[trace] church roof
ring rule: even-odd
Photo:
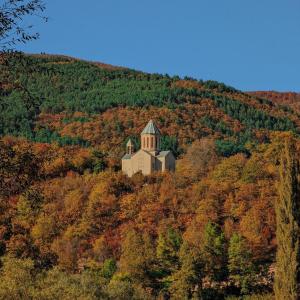
[[[152,120],[150,120],[144,129],[141,134],[159,134],[160,136],[160,132],[159,130],[155,124]]]
[[[162,157],[166,156],[171,152],[169,151],[163,151],[159,152],[160,153],[156,156],[158,157]]]
[[[129,160],[136,154],[140,152],[142,152],[148,155],[153,156],[157,158],[162,157],[166,157],[169,153],[173,153],[172,152],[168,150],[169,151],[160,151],[157,155],[141,149],[137,152],[132,154],[125,154],[122,158],[122,160]]]
[[[133,158],[133,155],[134,157],[137,153],[142,152],[150,156],[153,156],[151,153],[142,149],[138,150],[140,151],[130,154],[128,154],[128,153],[123,156],[122,159],[123,160],[128,160],[132,158]]]
[[[122,158],[122,160],[129,159],[131,159],[132,155],[133,154],[125,154]]]

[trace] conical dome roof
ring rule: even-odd
[[[127,142],[126,146],[133,146],[133,143],[131,139],[129,138],[128,142]]]
[[[150,120],[144,129],[141,134],[151,134],[160,135],[160,131],[159,130],[153,121],[154,120]]]

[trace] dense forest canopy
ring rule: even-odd
[[[127,138],[122,134],[130,131],[130,135],[138,135],[141,128],[154,109],[160,127],[168,133],[172,131],[172,135],[183,147],[199,137],[212,134],[218,134],[220,140],[218,144],[220,151],[227,155],[243,151],[246,142],[255,142],[259,139],[267,138],[267,130],[290,131],[298,133],[300,124],[298,114],[289,107],[277,105],[266,99],[250,96],[218,82],[196,80],[189,78],[182,79],[158,74],[148,74],[128,69],[113,67],[108,65],[86,62],[67,57],[59,56],[35,55],[21,58],[17,57],[10,60],[8,68],[14,70],[11,81],[18,82],[18,88],[8,82],[1,90],[0,135],[22,136],[38,142],[58,142],[61,146],[78,144],[82,146],[99,145],[102,133],[98,132],[96,137],[87,132],[88,127],[103,131],[103,143],[107,143],[106,130],[113,131],[113,136]],[[139,114],[140,124],[132,117],[135,113]],[[185,131],[193,129],[194,135]],[[120,138],[114,146],[120,145]],[[84,126],[85,130],[78,132]],[[24,73],[24,67],[28,72]]]
[[[3,74],[9,70],[10,78],[1,85],[0,120],[0,253],[2,257],[0,292],[0,299],[53,299],[227,299],[255,294],[252,299],[271,299],[276,245],[276,231],[274,201],[278,196],[277,187],[282,140],[293,137],[299,153],[300,120],[297,106],[259,94],[248,94],[214,81],[205,81],[143,72],[61,56],[39,55],[29,55],[10,59],[8,64],[1,66]],[[139,148],[139,134],[151,117],[162,131],[162,149],[171,149],[177,158],[176,173],[155,173],[150,176],[139,174],[129,178],[120,172],[120,162],[129,136]]]

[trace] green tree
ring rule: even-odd
[[[21,53],[12,50],[19,43],[26,43],[39,37],[38,33],[32,31],[32,25],[28,23],[28,17],[38,17],[45,20],[47,19],[40,14],[45,10],[45,3],[41,0],[3,0],[0,5],[0,99],[0,135],[8,133],[18,135],[22,135],[31,138],[33,126],[33,122],[38,111],[36,104],[37,100],[29,90],[29,89],[22,84],[20,79],[25,73],[29,78],[33,72],[27,63],[30,60],[23,59],[26,57]],[[10,102],[8,99],[8,94],[12,95]]]
[[[93,170],[95,173],[98,173],[103,171],[107,168],[106,155],[100,151],[95,150],[92,154],[92,158]]]
[[[173,274],[169,277],[170,283],[169,291],[172,299],[184,300],[193,299],[201,299],[202,289],[202,280],[204,273],[204,266],[202,258],[199,249],[189,245],[187,242],[183,242],[183,243],[180,249],[180,269]]]
[[[103,263],[102,270],[101,268],[101,273],[102,277],[109,279],[111,279],[114,273],[116,272],[117,268],[116,261],[113,259],[106,259]]]
[[[235,285],[241,288],[241,293],[246,294],[250,291],[253,283],[255,272],[250,250],[247,247],[245,239],[236,233],[232,235],[230,241],[228,251],[229,262],[228,263],[229,274],[229,278],[234,281]]]
[[[227,267],[226,269],[227,261],[227,255],[226,250],[225,237],[219,226],[216,224],[209,222],[205,227],[203,244],[202,245],[202,255],[205,265],[205,271],[208,276],[213,280],[219,281],[224,280],[227,274]]]
[[[156,251],[157,258],[158,258],[163,269],[166,273],[169,273],[174,270],[178,268],[179,258],[179,253],[178,253],[182,242],[182,238],[180,233],[175,230],[171,228],[170,228],[165,231],[167,232],[162,232],[159,234]]]
[[[299,180],[299,160],[297,159],[295,141],[292,137],[286,137],[281,155],[279,172],[280,178],[278,189],[279,195],[275,204],[277,229],[276,230],[277,245],[276,264],[275,282],[274,286],[275,296],[277,300],[285,299],[290,300],[294,300],[299,299],[299,259],[300,261],[299,250],[300,245],[299,243],[300,233],[299,229],[300,215],[299,205],[300,203]]]

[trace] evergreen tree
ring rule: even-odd
[[[205,265],[205,271],[206,273],[212,281],[221,281],[225,279],[227,275],[227,270],[226,266],[227,258],[226,252],[225,237],[219,226],[216,224],[209,222],[205,228],[204,237],[202,247],[202,255]]]
[[[234,280],[235,285],[241,287],[241,294],[246,294],[251,291],[251,286],[253,282],[255,273],[254,266],[251,260],[251,253],[246,244],[246,241],[241,236],[237,234],[233,234],[230,240],[228,251],[229,263],[228,262],[229,275],[230,279]]]
[[[190,245],[185,241],[181,246],[179,256],[181,268],[169,277],[171,282],[169,289],[171,299],[178,300],[198,299],[202,299],[202,279],[204,275],[204,271],[203,269],[204,265],[202,259],[199,249]]]
[[[281,156],[279,175],[280,175],[280,180],[278,188],[279,196],[275,204],[277,229],[276,230],[277,244],[276,267],[274,290],[276,300],[280,300],[284,299],[289,300],[299,299],[298,285],[299,275],[299,232],[299,224],[300,220],[299,209],[300,194],[299,189],[299,162],[296,157],[296,152],[295,141],[289,136],[285,141]]]
[[[158,258],[160,262],[160,264],[163,270],[168,274],[173,270],[177,268],[178,266],[178,254],[182,241],[182,239],[180,233],[171,228],[166,231],[167,232],[162,232],[159,234],[156,252]]]

